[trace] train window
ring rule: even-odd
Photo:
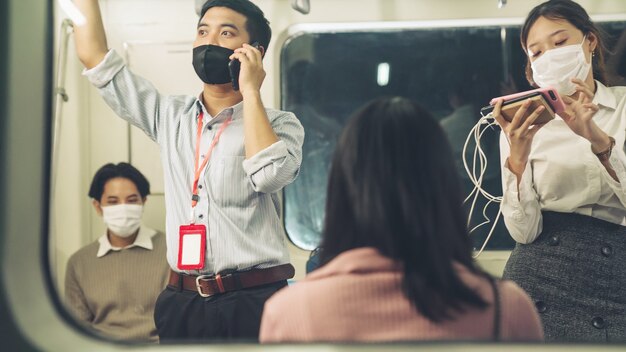
[[[352,25],[345,29],[338,25],[302,25],[291,29],[292,36],[286,41],[281,53],[281,103],[284,110],[292,111],[299,117],[306,131],[301,172],[296,181],[285,189],[285,224],[290,239],[301,248],[312,249],[319,244],[324,216],[326,183],[332,154],[337,137],[351,112],[367,101],[381,95],[397,95],[412,98],[424,105],[440,120],[456,154],[459,172],[467,195],[474,188],[464,169],[461,157],[466,137],[480,116],[479,111],[494,96],[530,88],[523,75],[525,58],[519,44],[520,25],[516,23],[486,25],[476,26],[471,23],[427,24],[401,25],[362,28]],[[481,143],[488,160],[482,188],[495,195],[501,195],[501,187],[497,128],[484,133]],[[510,250],[514,244],[500,219],[486,248],[496,250]],[[610,48],[616,47],[618,38],[624,35],[625,22],[601,22],[608,35]],[[470,224],[471,229],[486,220],[482,212],[488,202],[482,197],[476,202]],[[488,223],[472,231],[475,247],[481,248],[493,223]],[[613,62],[613,77],[625,76],[626,61],[608,58],[609,63]],[[486,217],[493,222],[498,214],[498,203],[491,203],[485,210]],[[471,200],[466,203],[466,209],[470,209]],[[471,153],[467,151],[466,158],[471,159]]]

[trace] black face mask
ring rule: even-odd
[[[208,84],[223,84],[231,82],[231,79],[228,65],[230,61],[229,57],[235,52],[230,49],[213,45],[202,45],[193,49],[193,66],[196,73],[202,81]]]

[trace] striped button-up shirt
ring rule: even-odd
[[[194,175],[194,160],[198,115],[202,110],[204,117],[199,153],[204,154],[224,121],[232,116],[232,121],[224,131],[213,151],[209,163],[201,174],[198,189],[200,198],[194,211],[195,223],[205,225],[207,229],[206,260],[202,270],[188,272],[194,274],[212,274],[226,271],[270,267],[289,262],[283,226],[280,220],[281,208],[278,191],[295,179],[301,163],[304,129],[293,113],[266,108],[269,120],[279,140],[250,158],[245,160],[243,108],[242,103],[223,110],[215,116],[210,116],[199,99],[191,96],[162,96],[150,82],[132,73],[115,51],[109,51],[104,60],[97,66],[83,73],[97,87],[107,103],[118,115],[143,131],[160,146],[164,175],[166,214],[167,257],[170,267],[178,272],[179,226],[191,222],[191,192]]]

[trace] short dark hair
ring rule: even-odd
[[[592,22],[588,14],[582,6],[571,0],[549,0],[533,8],[529,13],[522,27],[520,38],[521,45],[523,50],[527,55],[527,62],[525,70],[525,74],[528,81],[531,85],[537,86],[533,79],[530,57],[528,57],[526,45],[530,29],[535,22],[541,17],[553,20],[565,20],[581,31],[585,35],[593,33],[597,39],[597,46],[592,57],[592,65],[594,78],[606,85],[607,81],[604,57],[606,46],[604,43],[605,32],[593,22]]]
[[[146,198],[147,195],[150,194],[150,186],[149,182],[141,172],[130,164],[125,162],[121,162],[117,164],[109,163],[101,167],[95,174],[92,181],[88,194],[90,198],[100,201],[104,190],[105,184],[111,179],[121,177],[129,180],[134,183],[142,198]]]
[[[257,6],[249,0],[209,0],[203,5],[200,16],[200,20],[211,7],[226,7],[243,15],[247,18],[246,25],[246,29],[250,36],[250,43],[258,42],[265,50],[266,52],[271,39],[271,29],[269,25],[269,21],[265,18],[263,11]]]
[[[351,117],[338,141],[330,171],[322,244],[321,261],[327,263],[342,252],[361,247],[373,247],[383,255],[399,262],[403,269],[402,290],[418,311],[434,322],[452,318],[452,311],[463,311],[468,305],[483,308],[488,304],[476,293],[462,282],[453,264],[459,263],[478,275],[487,275],[475,265],[472,256],[472,244],[466,228],[466,216],[462,206],[462,192],[452,152],[445,133],[430,113],[409,99],[394,97],[378,99],[364,106]]]

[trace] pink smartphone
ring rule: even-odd
[[[545,88],[540,88],[517,93],[512,94],[495,98],[490,101],[490,105],[495,105],[496,101],[500,99],[504,100],[505,105],[508,101],[528,95],[530,95],[536,92],[542,94],[544,98],[552,108],[553,111],[558,114],[565,110],[565,105],[558,93],[555,89],[551,87]]]
[[[482,108],[480,113],[484,116],[493,111],[493,107],[498,100],[504,100],[501,112],[503,117],[510,122],[514,114],[524,101],[531,99],[531,105],[528,111],[532,111],[540,105],[544,105],[546,108],[542,114],[534,121],[534,124],[546,123],[554,118],[554,113],[558,114],[565,111],[565,105],[561,98],[555,89],[550,87],[546,88],[540,88],[512,94],[494,98],[490,101],[490,105]]]

